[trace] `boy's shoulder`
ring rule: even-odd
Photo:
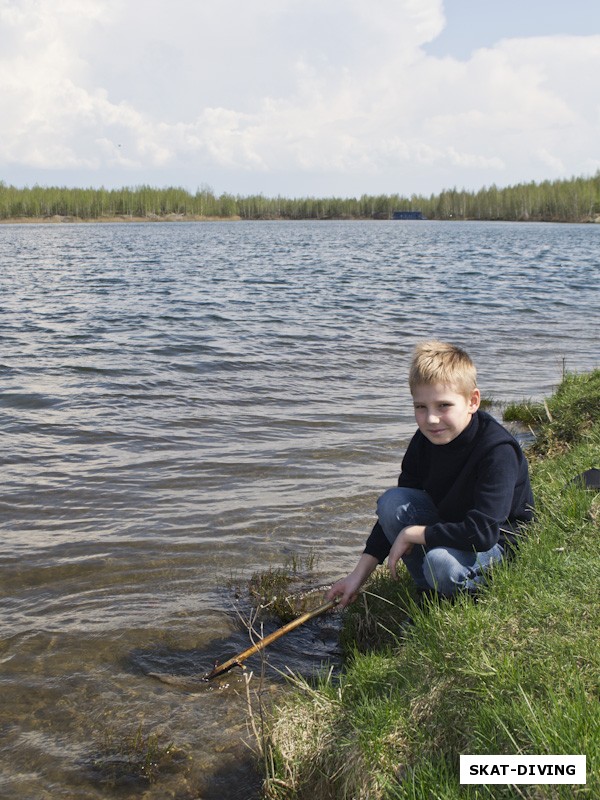
[[[473,452],[479,459],[490,458],[499,463],[503,462],[508,458],[511,451],[517,455],[517,462],[522,465],[526,460],[522,447],[512,433],[508,430],[489,413],[482,411],[478,411],[478,432],[475,438]],[[500,446],[503,445],[508,445],[509,449]]]
[[[498,436],[508,439],[514,439],[511,433],[494,417],[488,412],[479,409],[475,414],[481,432],[490,435]]]
[[[508,443],[514,446],[520,447],[519,443],[510,431],[506,428],[488,412],[478,410],[476,414],[478,429],[475,437],[493,444]]]

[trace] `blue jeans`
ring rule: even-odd
[[[430,549],[416,544],[402,559],[418,588],[424,590],[435,589],[440,595],[448,597],[460,590],[474,591],[484,580],[486,570],[494,563],[498,563],[503,559],[504,551],[500,544],[496,544],[489,550],[484,552],[468,551],[447,547],[435,547]],[[434,503],[426,492],[422,490],[396,487],[386,491],[378,500],[377,513],[379,521],[388,541],[392,544],[402,529],[410,525],[430,525],[441,521]]]

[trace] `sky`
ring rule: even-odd
[[[428,195],[449,188],[467,189],[593,175],[600,169],[600,2],[594,0],[287,0],[0,0],[0,181],[17,186],[181,186],[193,192],[200,188],[241,195],[346,197],[374,194]]]

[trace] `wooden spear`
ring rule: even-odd
[[[210,680],[231,670],[233,667],[241,665],[243,661],[252,655],[260,651],[279,638],[313,618],[323,613],[332,608],[339,602],[339,598],[327,601],[313,610],[305,613],[266,636],[256,643],[242,652],[220,665],[216,663],[212,671],[205,676],[205,680]]]

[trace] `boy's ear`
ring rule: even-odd
[[[476,388],[471,392],[470,403],[470,409],[471,413],[475,413],[478,409],[480,405],[481,399],[480,389]]]

